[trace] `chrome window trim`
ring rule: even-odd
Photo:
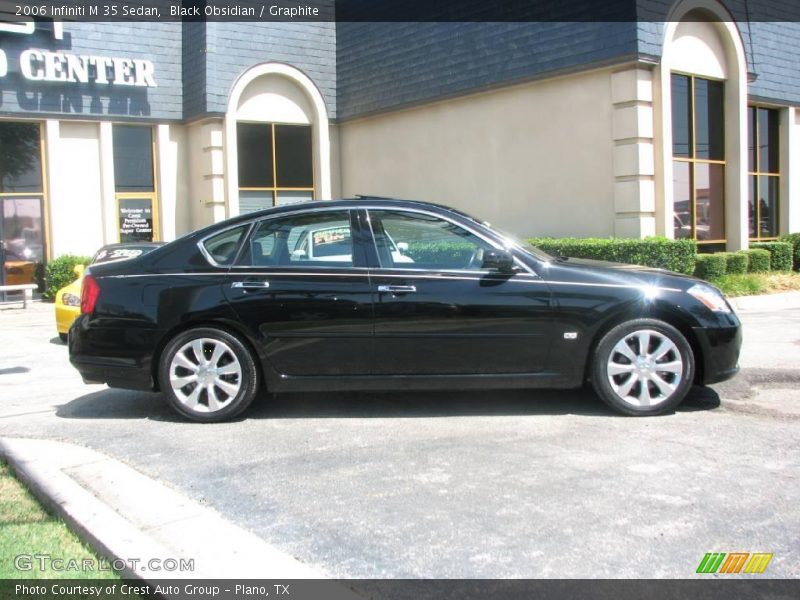
[[[238,223],[211,233],[198,240],[197,244],[202,254],[211,265],[219,268],[238,269],[254,268],[253,266],[239,265],[218,265],[205,249],[203,244],[209,238],[234,228],[249,224],[250,228],[247,234],[248,239],[252,231],[253,226],[260,222],[295,215],[299,213],[344,211],[351,212],[361,210],[365,210],[374,245],[374,234],[369,214],[369,210],[386,210],[400,212],[409,212],[427,215],[442,219],[468,231],[498,250],[508,250],[508,248],[494,241],[472,227],[456,221],[448,216],[435,211],[416,207],[394,206],[390,207],[378,205],[373,203],[365,203],[357,206],[337,207],[302,207],[275,215],[263,217],[255,217],[251,220]],[[538,274],[515,255],[514,262],[527,273],[535,277],[540,278]],[[392,269],[381,267],[371,270],[377,272]],[[464,270],[441,270],[440,272],[464,272]],[[429,268],[418,271],[430,272]],[[329,267],[317,267],[324,270]],[[239,259],[239,252],[235,258]],[[475,273],[475,271],[466,271],[470,273]],[[329,268],[344,268],[342,267],[331,267]]]
[[[297,272],[285,271],[263,272],[221,272],[187,273],[183,272],[169,273],[146,273],[104,276],[99,278],[175,277],[231,276],[276,277],[370,277],[374,275],[368,267],[353,267],[354,272],[341,273],[323,272]],[[647,287],[658,291],[671,292],[680,292],[685,291],[678,288],[632,284],[616,284],[581,282],[549,281],[536,276],[530,279],[520,277],[512,281],[520,283],[594,287],[625,289],[641,289]],[[457,273],[422,274],[411,276],[418,279],[449,280],[481,280],[493,272],[482,272],[481,277],[475,271],[464,271]],[[379,276],[385,278],[409,279],[408,275],[400,273],[386,273]]]

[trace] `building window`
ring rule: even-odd
[[[721,243],[725,241],[724,205],[725,162],[724,111],[724,87],[722,82],[681,74],[672,74],[673,172],[674,237],[694,239],[701,243]]]
[[[748,122],[749,144],[748,152],[749,192],[749,237],[753,241],[775,239],[778,235],[779,191],[780,186],[779,143],[779,110],[750,106],[748,110]]]
[[[0,261],[3,267],[0,276],[0,284],[11,285],[33,283],[37,281],[37,272],[41,274],[46,255],[45,244],[43,166],[40,126],[36,123],[0,121]]]
[[[157,216],[158,212],[155,180],[153,131],[150,127],[130,125],[113,125],[113,152],[115,193],[118,216],[119,242],[154,241],[158,239],[158,229]]]
[[[310,201],[314,199],[312,136],[312,126],[251,123],[239,122],[237,126],[237,136],[240,214],[244,214],[269,207]]]

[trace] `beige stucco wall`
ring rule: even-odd
[[[48,163],[47,178],[51,249],[50,254],[53,258],[66,254],[91,255],[104,243],[104,218],[108,218],[103,201],[100,161],[101,152],[99,123],[47,121],[45,125],[45,140]]]
[[[344,123],[338,126],[342,195],[369,194],[436,201],[461,209],[519,235],[609,236],[614,234],[614,186],[611,83],[611,71],[602,70],[518,86]]]

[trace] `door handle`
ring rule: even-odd
[[[270,287],[269,281],[238,281],[233,283],[232,283],[231,287],[237,289],[266,289]]]
[[[417,291],[416,286],[410,285],[378,285],[378,291],[382,293],[391,293],[397,295],[410,293],[414,293]]]

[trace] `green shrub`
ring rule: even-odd
[[[757,248],[740,251],[747,255],[749,260],[748,269],[748,273],[764,273],[770,271],[770,254],[768,250]]]
[[[728,252],[719,254],[725,254],[726,262],[726,274],[730,275],[745,274],[747,273],[749,264],[749,257],[746,253],[738,252]]]
[[[796,271],[800,271],[800,233],[790,233],[792,234],[787,234],[781,237],[779,241],[786,242],[792,244],[793,248],[793,269]]]
[[[714,254],[701,254],[696,256],[696,265],[694,274],[698,277],[705,280],[709,280],[721,277],[726,274],[727,262],[726,253],[718,253]]]
[[[529,243],[552,255],[611,261],[667,269],[678,273],[693,274],[697,247],[693,240],[672,240],[661,237],[651,237],[643,239],[613,238],[533,238],[528,240]]]
[[[64,255],[47,263],[45,275],[46,288],[43,294],[44,299],[54,300],[58,290],[76,280],[77,278],[73,271],[74,267],[79,264],[88,265],[92,257],[84,256]]]
[[[771,256],[770,261],[770,268],[774,271],[791,271],[792,267],[792,260],[793,246],[787,242],[757,242],[749,244],[752,249],[763,249],[769,251]]]

